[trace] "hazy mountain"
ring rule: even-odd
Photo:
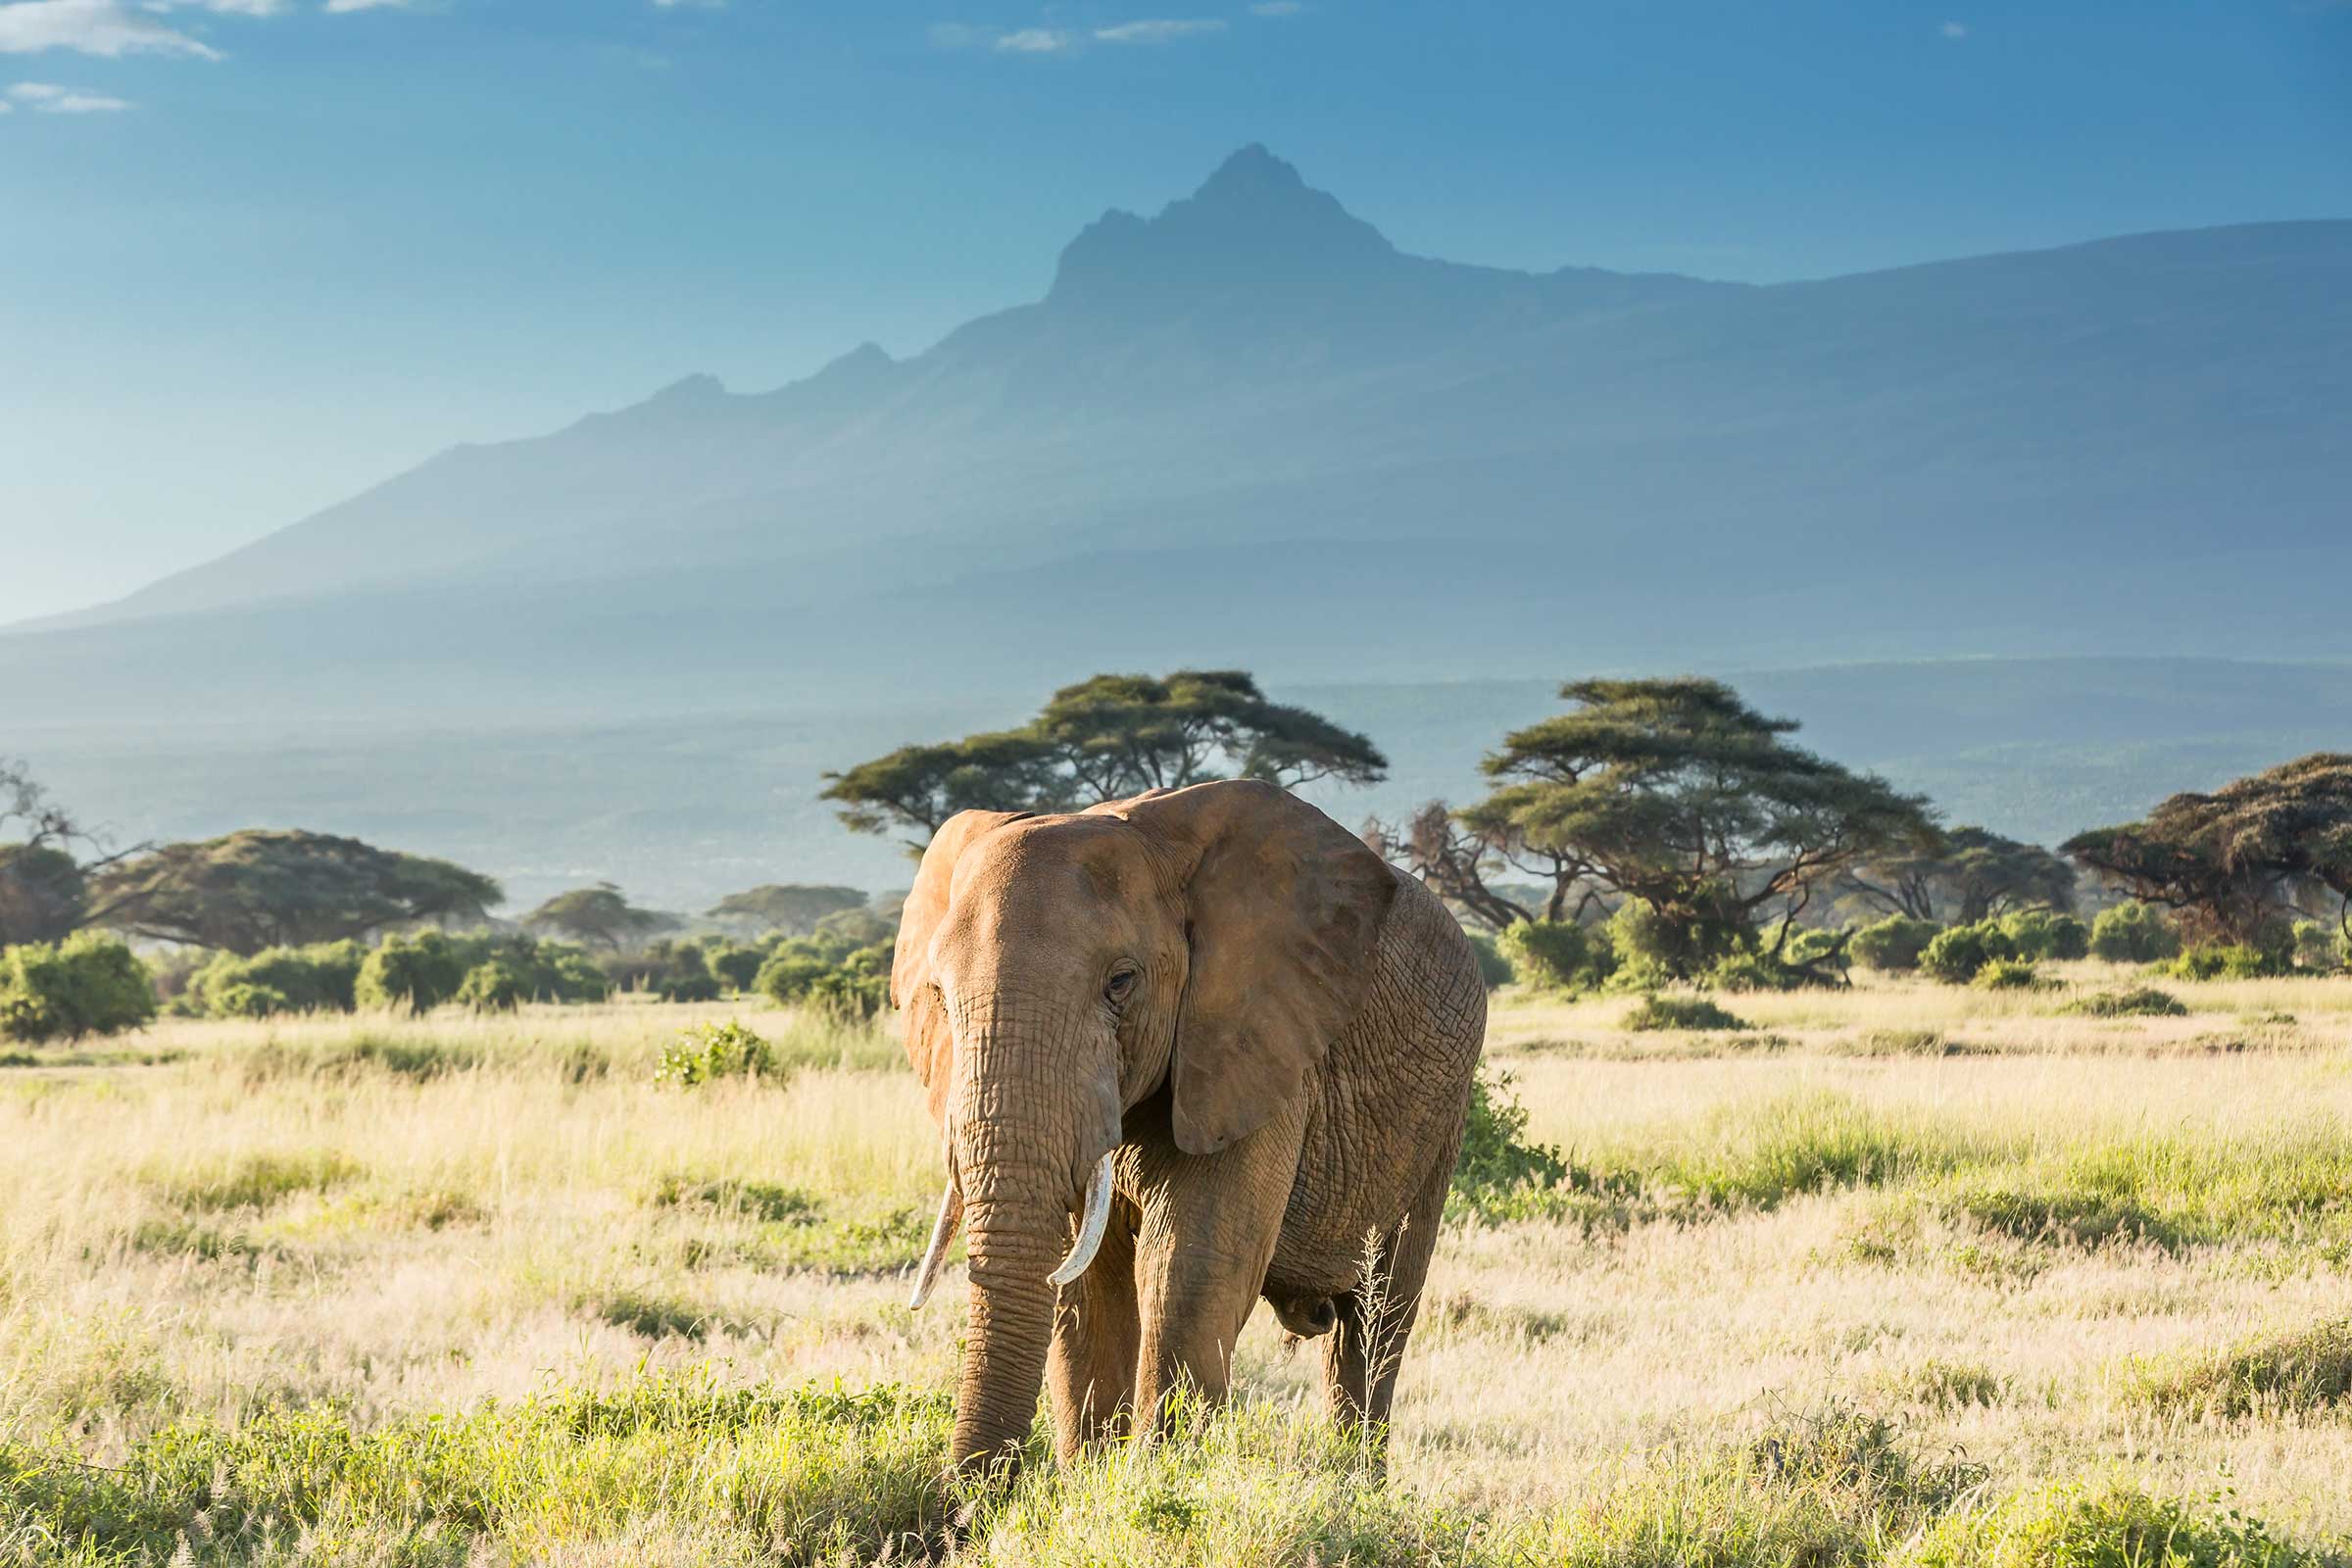
[[[1102,667],[1242,662],[1276,680],[1401,680],[2006,653],[2340,657],[2352,485],[2352,221],[2165,233],[1766,288],[1572,269],[1539,276],[1407,257],[1262,149],[1249,148],[1153,219],[1112,212],[1070,242],[1046,299],[977,320],[905,362],[868,346],[777,392],[735,396],[705,376],[541,439],[461,448],[228,556],[99,610],[0,636],[0,682],[20,722],[238,715],[559,715],[878,701],[991,702]]]

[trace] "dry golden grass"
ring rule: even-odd
[[[976,1560],[1102,1562],[1086,1543],[1153,1541],[1170,1560],[1707,1562],[1960,1561],[2016,1518],[2131,1516],[2222,1489],[2299,1552],[2352,1552],[2352,1365],[2334,1362],[2352,1307],[2352,982],[2175,985],[2188,1018],[2061,1016],[2066,994],[1994,994],[1899,982],[1843,993],[1724,999],[1756,1029],[1739,1036],[1632,1036],[1615,1027],[1625,1002],[1498,998],[1489,1054],[1582,1183],[1503,1223],[1450,1228],[1405,1370],[1386,1492],[1313,1446],[1318,1364],[1259,1314],[1237,1360],[1250,1407],[1167,1457],[1058,1478],[1043,1465],[961,1549]],[[881,1525],[797,1535],[777,1519],[912,1492],[937,1442],[960,1319],[951,1303],[912,1317],[900,1302],[940,1178],[935,1137],[889,1041],[754,1009],[633,1005],[468,1017],[162,1024],[129,1048],[163,1062],[0,1071],[0,1559],[164,1560],[185,1537],[196,1561],[731,1561],[872,1555]],[[318,1506],[249,1500],[310,1494],[278,1478],[279,1423],[330,1411],[338,1433],[398,1435],[424,1414],[479,1412],[482,1464],[514,1467],[502,1502],[427,1507],[425,1482],[363,1486],[352,1458]],[[620,1446],[591,1465],[570,1447],[579,1417],[513,1414],[527,1396],[621,1399],[665,1373],[710,1390],[901,1385],[913,1402],[840,1418],[795,1406],[725,1415],[672,1394],[651,1422],[681,1471]],[[76,1461],[148,1474],[164,1431],[208,1434],[205,1464],[239,1479],[185,1520],[110,1494],[59,1489]],[[793,1064],[775,1080],[659,1088],[651,1065],[682,1022],[740,1014]],[[1795,1434],[1892,1433],[1903,1474],[1849,1455],[1799,1487],[1782,1454]],[[1290,1467],[1321,1477],[1293,1495],[1249,1490]],[[2214,1563],[2280,1561],[2221,1533]],[[790,1494],[754,1508],[738,1472]],[[2070,965],[2079,991],[2121,978]]]

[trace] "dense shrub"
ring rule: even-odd
[[[2001,928],[2012,944],[2017,957],[2030,961],[2069,961],[2089,956],[2090,929],[2074,916],[2037,909],[2015,912],[2001,920]]]
[[[2126,990],[2095,993],[2079,999],[2067,1004],[2062,1011],[2091,1017],[2184,1016],[2190,1009],[2166,991],[2150,987],[2137,987]]]
[[[1920,956],[1919,968],[1932,977],[1948,984],[1968,984],[1990,963],[2018,958],[2014,943],[1997,922],[1988,921],[1973,925],[1953,926],[1939,933],[1927,944]]]
[[[764,1039],[738,1021],[730,1020],[724,1023],[710,1022],[682,1030],[674,1043],[665,1049],[654,1074],[655,1082],[691,1087],[724,1076],[770,1076],[777,1070],[773,1050]]]
[[[1630,897],[1620,905],[1602,929],[1616,963],[1612,984],[1621,989],[1648,991],[1679,978],[1696,978],[1751,942],[1753,933],[1728,913],[1716,918],[1679,920],[1668,917],[1644,900]],[[1720,896],[1719,905],[1728,909],[1734,902],[1729,891],[1710,884],[1701,892]]]
[[[821,931],[811,937],[774,942],[754,983],[757,990],[782,1005],[808,1005],[839,1017],[855,1019],[869,1018],[886,1005],[893,948],[888,942],[865,946],[849,947],[838,934]]]
[[[2164,972],[2176,979],[2196,982],[2224,979],[2252,979],[2278,976],[2291,972],[2292,964],[2288,953],[2282,950],[2267,950],[2246,944],[2206,944],[2186,949],[2164,966]]]
[[[2172,921],[2159,909],[2139,902],[2126,902],[2099,912],[2091,927],[2090,951],[2093,956],[2116,962],[2149,963],[2170,958],[2180,951],[2180,938]]]
[[[451,1001],[477,1013],[515,1011],[528,997],[528,978],[505,958],[493,958],[469,968]]]
[[[1942,928],[1934,922],[1895,914],[1856,931],[1848,949],[1853,959],[1871,969],[1893,972],[1917,970],[1924,950]]]
[[[26,944],[0,951],[0,1037],[29,1045],[115,1033],[146,1024],[156,1015],[156,1002],[147,969],[124,943],[93,932],[82,932],[58,945]]]
[[[1511,960],[1502,953],[1495,936],[1482,931],[1464,931],[1476,958],[1482,982],[1487,990],[1491,991],[1514,981],[1515,973]]]
[[[1751,1027],[1746,1022],[1702,997],[1674,997],[1654,995],[1646,998],[1624,1017],[1622,1028],[1636,1032],[1670,1030],[1715,1031],[1742,1030]]]
[[[2352,937],[2339,926],[2305,920],[2293,926],[2294,961],[2297,967],[2318,973],[2332,973],[2352,966]]]
[[[757,978],[768,958],[767,950],[760,946],[721,942],[705,948],[706,965],[727,990],[740,994],[757,990]]]
[[[479,1006],[479,998],[504,990],[514,991],[518,1001],[546,1001],[572,1004],[601,1002],[609,998],[612,981],[582,950],[518,935],[481,935],[459,937],[428,931],[412,938],[392,938],[369,954],[359,974],[356,996],[360,1005],[420,1012],[455,999]],[[498,987],[461,997],[474,972],[492,964],[500,967],[503,977]]]
[[[1592,989],[1604,982],[1616,967],[1614,951],[1607,933],[1572,922],[1520,922],[1505,928],[1495,943],[1518,982],[1539,990],[1571,993]]]
[[[609,958],[605,967],[613,984],[623,989],[651,993],[665,1002],[706,1002],[718,1000],[724,984],[711,969],[705,949],[700,942],[664,939],[652,943],[638,955]]]
[[[219,953],[190,976],[180,1009],[217,1017],[262,1017],[277,1012],[352,1011],[357,1004],[357,985],[368,955],[358,942],[347,941],[298,947],[270,948],[248,956]]]
[[[1969,983],[1976,988],[1987,990],[2033,990],[2043,985],[2033,963],[2019,959],[1994,959],[1980,968]]]
[[[392,937],[372,951],[362,965],[355,990],[356,1002],[363,1006],[423,1012],[451,998],[461,986],[468,966],[464,956],[445,934],[430,930],[413,938]]]
[[[1527,1138],[1528,1113],[1512,1092],[1513,1080],[1508,1072],[1498,1071],[1475,1080],[1451,1186],[1449,1208],[1489,1222],[1506,1215],[1509,1198],[1526,1188],[1550,1189],[1566,1178],[1570,1169],[1559,1149]]]

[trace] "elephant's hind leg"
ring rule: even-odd
[[[1132,1415],[1141,1340],[1135,1261],[1137,1211],[1126,1200],[1115,1200],[1101,1249],[1083,1276],[1059,1291],[1047,1375],[1058,1456],[1066,1462],[1087,1446],[1118,1434]]]
[[[1450,1156],[1437,1170],[1405,1219],[1380,1239],[1359,1284],[1337,1299],[1338,1324],[1325,1345],[1326,1399],[1335,1421],[1348,1428],[1369,1428],[1374,1442],[1384,1443],[1398,1370],[1418,1310],[1445,1205],[1452,1165]]]

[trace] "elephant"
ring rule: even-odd
[[[1294,1336],[1324,1337],[1325,1398],[1335,1420],[1385,1434],[1401,1353],[1415,1317],[1456,1158],[1485,1027],[1486,988],[1460,924],[1436,897],[1311,805],[1266,782],[1231,779],[1152,792],[1064,815],[965,809],[936,830],[906,900],[890,980],[908,1056],[942,1135],[949,1176],[911,1304],[929,1295],[959,1223],[968,1238],[968,1321],[951,1444],[960,1470],[1015,1464],[1045,1385],[1061,1459],[1121,1432],[1155,1430],[1179,1385],[1222,1398],[1237,1338],[1262,1297]]]

